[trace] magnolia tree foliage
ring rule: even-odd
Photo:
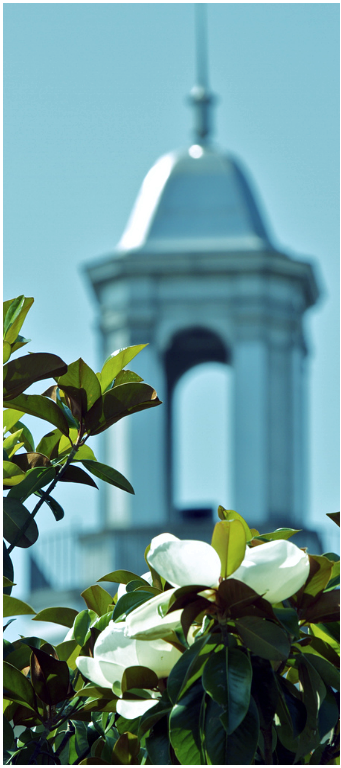
[[[131,413],[160,404],[155,391],[125,367],[144,345],[126,348],[111,355],[97,374],[80,359],[67,366],[57,355],[36,353],[11,359],[11,355],[28,341],[18,334],[33,300],[22,296],[4,303],[4,538],[4,614],[9,623],[17,615],[32,614],[32,620],[52,622],[65,628],[65,639],[55,646],[34,635],[4,644],[4,763],[10,765],[164,765],[339,764],[339,557],[333,553],[312,556],[289,540],[297,531],[287,528],[260,534],[236,512],[219,507],[219,520],[213,528],[211,545],[198,541],[182,541],[167,532],[153,539],[145,554],[148,571],[141,575],[122,570],[106,574],[81,594],[86,607],[81,612],[65,607],[51,607],[39,612],[11,595],[14,579],[11,553],[14,547],[31,547],[38,537],[36,514],[46,503],[58,522],[65,513],[52,494],[59,481],[96,485],[93,476],[131,493],[133,487],[119,472],[97,461],[86,441]],[[35,447],[33,437],[21,419],[26,413],[47,421],[53,427]],[[30,385],[52,377],[54,383],[38,395],[25,393]],[[30,496],[36,503],[31,513],[24,504]],[[328,515],[339,524],[339,514]]]

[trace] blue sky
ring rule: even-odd
[[[36,299],[24,329],[32,340],[31,351],[53,351],[69,362],[81,356],[97,370],[102,364],[94,298],[84,276],[84,264],[111,251],[119,240],[145,174],[161,154],[191,143],[192,114],[185,100],[195,80],[194,11],[190,3],[86,3],[9,3],[4,5],[4,271],[5,299],[23,293]],[[313,522],[324,524],[324,515],[339,508],[339,126],[339,7],[338,3],[208,3],[209,74],[212,89],[220,98],[214,114],[215,143],[240,159],[250,176],[274,242],[292,254],[314,261],[322,298],[306,317],[306,329],[310,354],[309,401],[309,444],[310,506]],[[57,495],[66,508],[66,520],[60,525],[95,525],[98,512],[96,491],[71,494],[70,486]],[[40,521],[42,530],[55,530],[56,523],[45,514]],[[223,495],[225,481],[222,475],[216,492]]]

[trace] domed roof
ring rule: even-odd
[[[124,233],[117,247],[117,251],[161,252],[202,250],[255,250],[272,248],[256,203],[244,174],[235,159],[225,155],[209,146],[194,144],[188,149],[169,153],[161,157],[146,175]]]

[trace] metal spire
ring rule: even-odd
[[[211,108],[216,100],[215,96],[209,91],[208,82],[207,49],[207,36],[206,3],[195,3],[196,51],[196,59],[197,81],[191,90],[189,99],[194,108],[195,120],[194,129],[197,142],[200,144],[206,143],[209,135],[211,126],[210,124]]]

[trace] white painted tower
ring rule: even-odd
[[[196,538],[209,536],[213,525],[197,516],[195,527],[173,506],[172,429],[173,390],[180,377],[192,366],[211,360],[229,364],[233,372],[232,418],[233,506],[251,524],[268,530],[285,525],[309,528],[307,513],[307,461],[306,406],[307,348],[304,330],[304,312],[317,301],[319,291],[311,264],[291,257],[271,243],[252,192],[240,164],[211,143],[210,118],[213,98],[208,90],[206,73],[200,58],[198,84],[190,93],[195,112],[195,141],[190,147],[162,156],[147,174],[120,242],[111,255],[95,261],[87,271],[98,301],[104,358],[119,347],[148,342],[149,346],[133,361],[132,368],[156,389],[164,405],[122,420],[106,434],[105,461],[124,473],[136,490],[135,498],[107,485],[103,492],[103,526],[106,531],[115,530],[121,547],[133,524],[147,533],[169,530]],[[126,558],[113,566],[128,567]]]

